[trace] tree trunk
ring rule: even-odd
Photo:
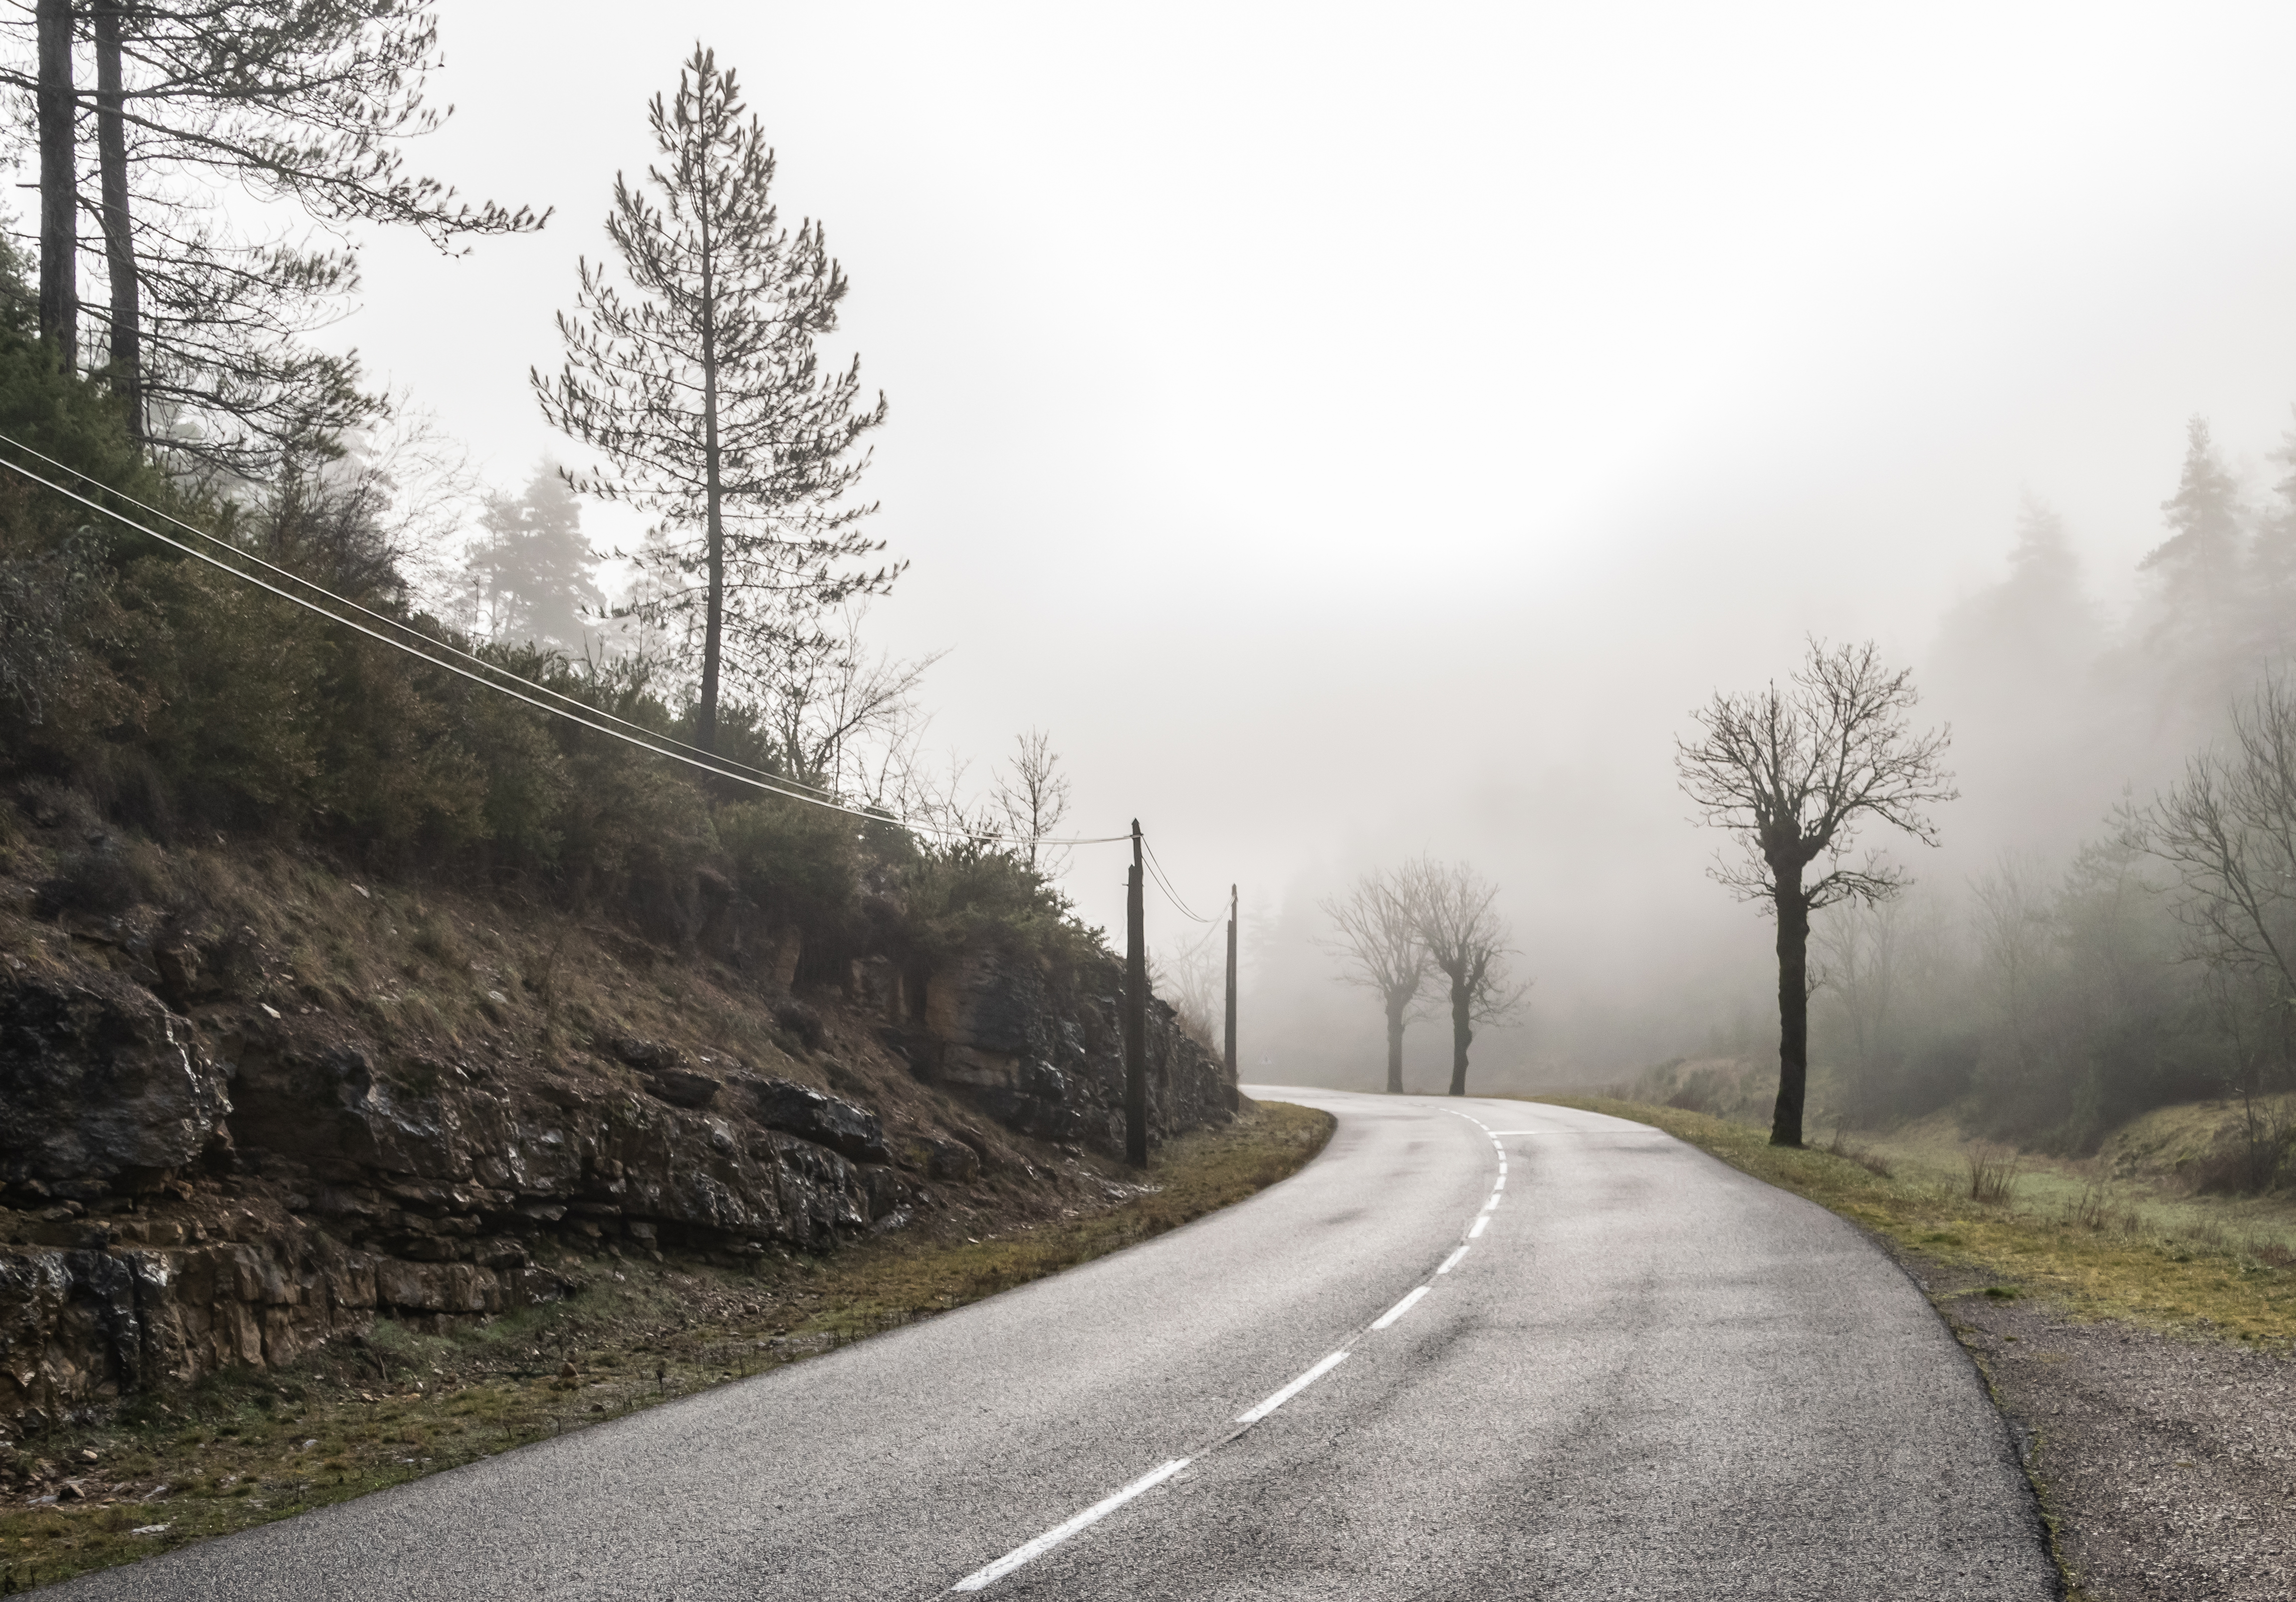
[[[1806,1092],[1808,995],[1806,959],[1810,913],[1802,891],[1800,868],[1775,869],[1775,903],[1777,926],[1778,992],[1780,1015],[1780,1079],[1770,1144],[1798,1148],[1803,1145],[1803,1119]]]
[[[1469,1047],[1473,1036],[1470,1020],[1472,991],[1465,983],[1455,981],[1452,987],[1451,1000],[1454,1042],[1454,1058],[1451,1081],[1448,1095],[1463,1097],[1465,1094]]]
[[[1408,996],[1390,998],[1386,1010],[1387,1035],[1387,1094],[1401,1094],[1404,1089],[1402,1076],[1402,1045],[1405,1030],[1404,1014],[1408,1002]]]
[[[707,573],[706,618],[703,661],[696,718],[695,745],[714,756],[719,688],[724,589],[724,546],[721,508],[722,497],[714,292],[714,253],[706,184],[699,205],[701,285],[701,343],[706,496],[705,530]],[[701,86],[706,100],[707,84]]]
[[[36,13],[37,67],[37,118],[38,127],[40,211],[39,330],[67,373],[76,371],[78,359],[77,194],[71,0],[37,0]]]
[[[102,221],[111,292],[111,315],[108,341],[111,382],[123,407],[131,437],[140,441],[146,435],[141,368],[140,292],[131,227],[124,106],[120,0],[96,0],[94,9],[97,78],[97,128]]]

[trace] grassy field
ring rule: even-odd
[[[1176,1139],[1155,1153],[1143,1187],[1105,1211],[980,1239],[891,1236],[850,1245],[829,1257],[770,1259],[754,1271],[602,1256],[569,1261],[583,1288],[569,1300],[439,1335],[383,1321],[362,1347],[277,1374],[240,1370],[211,1376],[187,1390],[135,1397],[100,1428],[56,1432],[12,1448],[20,1475],[44,1464],[71,1479],[78,1496],[29,1507],[20,1492],[0,1504],[0,1595],[377,1490],[783,1364],[992,1294],[1169,1230],[1289,1177],[1321,1149],[1333,1126],[1327,1113],[1265,1103],[1234,1125]]]
[[[2296,1213],[2286,1201],[2184,1196],[2147,1178],[2113,1178],[2107,1165],[2054,1162],[1959,1139],[1943,1126],[1918,1128],[1890,1138],[1819,1137],[1827,1143],[1798,1151],[1770,1146],[1766,1129],[1696,1113],[1605,1097],[1542,1096],[1531,1099],[1611,1114],[1662,1129],[1757,1178],[1808,1197],[1910,1252],[1962,1268],[1988,1281],[1987,1295],[2045,1297],[2078,1318],[2122,1319],[2171,1334],[2251,1343],[2280,1352],[2296,1349]]]

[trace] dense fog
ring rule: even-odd
[[[2283,9],[1932,8],[1906,20],[1826,7],[1224,8],[685,12],[453,4],[441,13],[453,119],[422,154],[467,188],[556,209],[547,228],[455,257],[400,234],[369,242],[358,309],[323,336],[360,352],[504,499],[581,453],[536,413],[527,374],[552,367],[579,255],[598,255],[613,173],[646,160],[642,111],[707,25],[774,144],[785,210],[823,222],[852,285],[832,346],[890,399],[866,483],[870,532],[911,566],[861,624],[866,649],[916,678],[912,753],[980,805],[1019,735],[1045,730],[1073,788],[1067,827],[1099,836],[1141,818],[1182,897],[1207,914],[1242,887],[1246,1075],[1366,1085],[1382,1072],[1377,1003],[1336,984],[1322,904],[1365,872],[1420,856],[1470,863],[1498,883],[1528,1006],[1476,1043],[1477,1086],[1612,1082],[1672,1058],[1758,1060],[1775,1045],[1768,926],[1704,875],[1720,840],[1693,824],[1671,764],[1693,706],[1791,672],[1808,640],[1873,640],[1923,691],[1922,720],[1952,725],[1959,788],[1933,851],[1873,834],[1918,881],[1886,914],[1822,919],[1816,1064],[1837,1105],[1882,1118],[1973,1095],[2028,1133],[2074,1128],[2080,1097],[2166,1095],[2222,1080],[2237,1056],[2195,998],[2159,863],[2112,842],[2268,670],[2287,637],[2286,405],[2296,397],[2296,225],[2277,200],[2296,177],[2296,112],[2278,78],[2296,24]],[[2077,984],[2115,873],[2117,933],[2160,994],[2112,1049],[2082,1037]],[[1150,937],[1169,990],[1217,975],[1218,941],[1152,891]],[[1121,848],[1071,852],[1063,883],[1087,921],[1122,930]],[[600,594],[625,595],[644,521],[584,505]],[[1448,1056],[1434,1021],[1407,1037],[1413,1080],[1431,1086]],[[2013,1006],[1998,990],[2009,948],[2048,983]],[[2005,1067],[2004,1018],[2061,1021]]]

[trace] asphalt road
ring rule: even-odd
[[[1327,1152],[1295,1178],[1239,1206],[1112,1257],[824,1357],[398,1489],[57,1588],[59,1598],[928,1598],[962,1586],[995,1598],[2046,1598],[2058,1594],[2030,1491],[1975,1371],[1915,1287],[1848,1225],[1644,1126],[1527,1103],[1365,1096],[1265,1087],[1252,1093],[1330,1108],[1341,1121]]]

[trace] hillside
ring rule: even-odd
[[[237,1364],[276,1368],[388,1316],[427,1327],[485,1317],[568,1294],[564,1248],[741,1262],[904,1229],[963,1236],[1128,1195],[1108,1155],[1121,1148],[1117,965],[1080,936],[1054,945],[994,920],[931,950],[903,938],[914,908],[880,863],[854,902],[851,933],[827,951],[726,885],[686,940],[664,940],[611,904],[577,908],[526,892],[419,875],[365,875],[318,846],[222,836],[164,844],[107,819],[82,792],[34,779],[0,798],[0,1419],[34,1428],[116,1396]],[[1227,1118],[1230,1095],[1220,1068],[1159,1003],[1150,1008],[1151,1118],[1157,1137]]]

